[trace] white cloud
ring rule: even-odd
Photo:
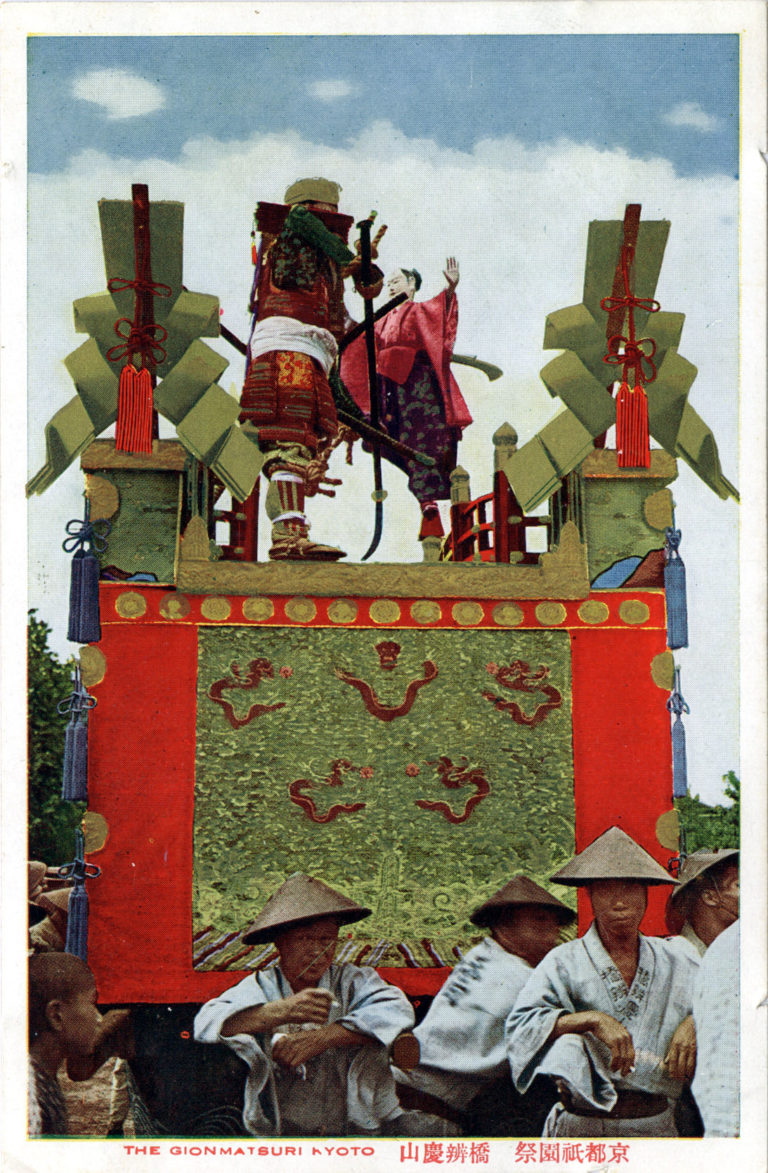
[[[120,120],[152,114],[166,105],[165,91],[158,85],[130,71],[121,69],[93,69],[79,76],[72,82],[72,93],[74,97],[101,107],[109,120]]]
[[[580,300],[589,220],[621,218],[627,202],[640,202],[644,219],[670,219],[672,225],[657,293],[663,309],[687,313],[680,352],[700,369],[690,400],[716,432],[725,474],[737,483],[738,315],[738,183],[727,177],[680,177],[665,159],[644,160],[570,141],[530,149],[513,138],[486,140],[471,153],[445,149],[429,140],[411,139],[380,121],[340,148],[306,142],[295,132],[221,144],[208,136],[189,141],[178,161],[118,159],[92,150],[77,156],[65,173],[30,177],[29,316],[32,343],[45,322],[45,343],[29,350],[30,472],[36,472],[44,458],[43,425],[75,392],[61,361],[84,340],[72,330],[71,301],[105,287],[97,211],[98,198],[129,198],[132,180],[148,182],[151,199],[185,202],[184,279],[189,288],[220,296],[224,323],[242,338],[247,337],[251,215],[257,200],[279,200],[287,184],[304,175],[324,175],[342,184],[341,208],[358,218],[374,207],[388,227],[379,260],[386,273],[401,265],[415,265],[424,276],[423,298],[439,293],[446,255],[456,255],[460,263],[458,353],[477,355],[504,368],[504,377],[491,384],[477,371],[458,367],[458,378],[475,419],[459,449],[459,461],[470,471],[475,494],[491,488],[493,433],[505,419],[517,428],[522,444],[558,410],[537,374],[553,354],[541,348],[546,314]],[[691,788],[716,801],[722,774],[737,765],[738,694],[735,658],[738,592],[732,577],[738,564],[738,508],[717,498],[681,464],[675,495],[689,585],[691,648],[681,653],[683,690],[692,712],[686,720]],[[68,567],[60,546],[66,521],[77,516],[82,504],[81,473],[72,467],[54,488],[30,502],[31,598],[46,620],[55,623],[63,651]],[[352,469],[337,452],[330,473],[344,479],[335,499],[312,499],[313,536],[342,545],[355,562],[368,545],[373,512],[371,466],[357,445]],[[377,561],[418,561],[418,510],[399,472],[385,464],[385,529]],[[207,340],[231,361],[221,385],[241,380],[242,360],[224,341]],[[349,291],[346,300],[352,317],[362,317],[361,300]],[[50,273],[56,273],[55,298],[51,292]],[[718,574],[711,573],[716,549]]]
[[[311,96],[323,102],[332,102],[349,96],[355,91],[353,85],[347,81],[340,79],[322,79],[309,84],[306,89]]]
[[[721,123],[717,117],[707,113],[698,102],[681,102],[663,115],[662,120],[672,126],[690,128],[706,134],[715,132]]]

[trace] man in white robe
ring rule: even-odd
[[[558,941],[562,927],[576,920],[573,911],[527,877],[518,874],[473,912],[469,919],[477,926],[490,928],[491,934],[467,953],[437,993],[425,1017],[412,1033],[418,1044],[419,1062],[406,1070],[394,1069],[401,1101],[407,1106],[431,1111],[457,1125],[465,1134],[502,1135],[532,1135],[525,1122],[528,1114],[536,1114],[532,1100],[527,1106],[511,1087],[504,1035],[505,1020],[533,968]],[[398,1043],[393,1056],[395,1063],[402,1048]],[[482,1094],[483,1102],[472,1106],[473,1099]]]
[[[555,1078],[561,1098],[545,1124],[545,1136],[676,1136],[672,1106],[695,1067],[695,1035],[690,1015],[697,962],[664,939],[643,937],[638,931],[647,905],[647,884],[676,883],[646,851],[617,827],[611,827],[552,878],[559,883],[587,886],[595,918],[586,936],[553,949],[531,975],[506,1023],[506,1037],[510,1065],[517,1090],[525,1091],[537,1074]]]
[[[414,1013],[404,993],[380,979],[374,968],[332,963],[340,925],[360,920],[371,912],[317,880],[296,872],[276,892],[244,938],[247,944],[274,940],[280,964],[251,976],[202,1007],[195,1020],[195,1037],[198,1042],[227,1044],[248,1065],[243,1116],[245,1128],[252,1135],[291,1135],[324,1136],[370,1135],[395,1130],[402,1116],[388,1062],[388,1048],[397,1036],[414,1025]]]
[[[696,960],[703,959],[711,945],[723,931],[735,922],[739,914],[739,850],[730,848],[718,850],[701,849],[688,855],[684,860],[678,874],[678,886],[670,893],[666,909],[666,925],[672,936],[669,940]],[[686,1086],[676,1106],[675,1117],[678,1132],[683,1136],[703,1136],[704,1127],[699,1110],[693,1098],[690,1087]]]
[[[667,926],[677,944],[701,958],[711,944],[725,929],[733,924],[739,915],[739,853],[737,849],[711,850],[702,849],[687,856],[678,873],[678,885],[671,894],[667,903],[666,918]]]
[[[692,1090],[702,1118],[705,1137],[734,1137],[739,1136],[740,1055],[739,998],[739,970],[740,948],[739,924],[738,920],[723,931],[707,950],[698,972],[694,996],[693,1011],[697,1040],[697,1065]]]

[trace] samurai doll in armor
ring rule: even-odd
[[[259,447],[266,457],[262,470],[269,483],[265,505],[272,527],[269,559],[332,561],[345,556],[343,550],[310,539],[305,499],[325,490],[328,455],[339,439],[339,425],[334,397],[338,344],[345,332],[347,318],[343,298],[344,277],[353,274],[357,291],[364,297],[377,296],[384,277],[374,266],[365,287],[346,241],[354,218],[338,213],[339,185],[324,178],[307,178],[293,183],[286,191],[283,204],[258,203],[255,223],[261,238],[256,263],[251,304],[253,316],[241,402],[241,423],[249,422],[257,431]],[[256,529],[252,509],[244,509],[245,529]],[[247,532],[241,547],[249,549]]]

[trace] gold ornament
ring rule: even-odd
[[[147,610],[147,601],[145,597],[137,592],[133,591],[126,591],[118,595],[115,605],[116,612],[123,618],[132,619],[144,616]]]
[[[204,599],[201,606],[201,615],[205,618],[210,620],[219,621],[225,620],[230,617],[231,609],[230,601],[220,596],[212,596]]]
[[[173,592],[164,595],[160,602],[159,607],[160,614],[166,619],[173,620],[186,618],[189,614],[191,609],[189,599],[184,595]]]
[[[564,622],[567,615],[566,607],[562,604],[557,602],[543,602],[538,604],[535,611],[538,622],[544,626],[555,626]]]
[[[410,614],[413,621],[419,624],[432,624],[438,622],[441,616],[441,610],[440,606],[437,602],[430,600],[417,600],[411,605]]]
[[[393,623],[400,619],[401,612],[399,604],[392,600],[386,599],[380,599],[374,601],[370,606],[369,611],[370,619],[377,624],[388,624]]]
[[[294,597],[287,602],[285,606],[286,615],[294,622],[302,623],[311,622],[315,617],[317,613],[317,608],[315,603],[310,599],[303,597]]]
[[[601,601],[593,599],[588,599],[578,607],[578,615],[583,622],[590,624],[600,624],[605,622],[609,616],[609,608],[607,604]]]
[[[634,600],[626,600],[620,604],[619,611],[619,616],[624,623],[635,625],[645,623],[649,618],[650,613],[647,605],[641,601],[633,599]]]
[[[265,622],[272,618],[274,614],[274,605],[271,599],[260,597],[253,597],[245,599],[242,605],[242,614],[245,619],[258,622]]]
[[[331,622],[338,624],[348,624],[353,622],[357,618],[358,610],[358,605],[355,601],[347,599],[336,599],[328,606],[328,616]]]

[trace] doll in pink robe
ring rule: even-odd
[[[457,447],[464,428],[473,421],[450,367],[458,323],[456,290],[460,269],[452,256],[445,262],[446,289],[429,301],[415,302],[414,297],[422,282],[417,270],[397,269],[386,281],[390,298],[404,292],[408,299],[375,324],[380,425],[395,439],[435,459],[436,465],[430,469],[393,451],[383,450],[385,457],[407,474],[409,489],[421,506],[423,518],[419,538],[443,533],[436,501],[450,499],[450,475],[457,463]],[[350,345],[342,358],[341,378],[362,412],[370,416],[370,399],[364,336]]]

